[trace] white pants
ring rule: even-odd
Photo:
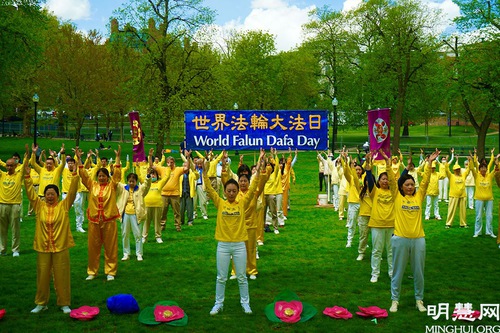
[[[368,237],[368,229],[369,231],[368,225],[368,221],[369,223],[370,216],[358,216],[359,238],[358,254],[364,254],[366,250]]]
[[[135,239],[136,245],[136,255],[141,255],[142,257],[143,251],[143,245],[141,237],[141,231],[135,214],[128,214],[124,213],[123,215],[121,229],[122,233],[123,249],[123,255],[130,255],[130,231],[132,230]]]
[[[466,186],[465,189],[466,190],[467,204],[469,208],[470,209],[474,209],[474,195],[475,187],[473,186]]]
[[[485,229],[487,235],[494,235],[492,224],[492,222],[493,200],[484,201],[482,200],[476,200],[476,209],[474,235],[482,235],[482,220],[483,208],[485,213],[486,219],[486,231]]]
[[[439,200],[448,200],[448,190],[449,180],[447,177],[443,179],[441,179],[438,181],[439,189]]]
[[[339,185],[337,184],[333,184],[333,203],[335,210],[338,210],[339,206]]]
[[[346,227],[348,228],[347,241],[348,243],[352,243],[353,238],[356,230],[356,224],[359,212],[360,207],[360,203],[348,203],[348,211],[347,222]]]
[[[392,278],[393,271],[392,260],[392,255],[391,238],[395,228],[371,228],[372,240],[372,250],[371,265],[372,271],[371,275],[378,278],[380,275],[380,264],[382,259],[382,255],[385,248],[387,254],[388,270],[388,275]]]
[[[246,274],[246,262],[247,256],[245,242],[223,242],[219,241],[217,247],[217,253],[216,257],[217,265],[216,294],[215,304],[223,304],[225,295],[225,287],[229,271],[229,266],[231,258],[232,258],[239,287],[240,295],[240,304],[249,304],[250,299],[249,295],[248,282]]]
[[[431,218],[430,217],[431,206],[434,205],[434,217],[436,218],[440,218],[438,201],[439,199],[437,195],[435,196],[426,195],[426,199],[425,218],[427,219]]]
[[[83,227],[84,217],[84,203],[86,200],[87,196],[87,192],[77,192],[75,199],[73,203],[73,207],[75,211],[76,219],[76,228],[78,229]],[[62,197],[63,201],[66,197],[68,193],[62,193]]]

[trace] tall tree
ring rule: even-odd
[[[401,126],[408,123],[407,102],[409,88],[417,77],[417,73],[430,64],[434,62],[438,45],[436,35],[432,28],[439,19],[438,12],[431,10],[420,2],[413,0],[404,0],[396,2],[385,0],[370,0],[363,3],[356,12],[357,21],[360,29],[365,29],[372,41],[371,48],[372,52],[369,66],[373,69],[376,68],[378,77],[371,78],[374,83],[383,80],[389,85],[383,85],[392,95],[395,103],[393,124],[394,132],[392,147],[394,153],[400,146]]]
[[[162,150],[165,140],[170,144],[170,137],[171,125],[176,116],[181,120],[183,108],[195,96],[202,82],[211,79],[210,68],[213,62],[203,61],[203,54],[195,41],[195,33],[203,25],[212,23],[214,14],[213,10],[203,6],[203,0],[130,0],[128,4],[115,12],[118,20],[124,27],[123,32],[134,36],[138,47],[143,51],[147,59],[145,68],[151,72],[150,90],[155,94],[149,102],[149,109],[145,111],[157,120],[158,128],[156,140],[157,152]]]

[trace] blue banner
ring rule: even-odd
[[[285,150],[289,148],[303,150],[326,150],[328,145],[328,112],[323,110],[292,110],[265,111],[247,110],[191,110],[185,112],[186,143],[188,149],[243,150],[258,150],[259,148]]]

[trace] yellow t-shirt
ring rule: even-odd
[[[125,207],[125,212],[126,214],[135,215],[135,207],[133,197],[134,192],[134,188],[129,188],[128,195],[127,203]]]
[[[425,237],[422,221],[422,204],[425,197],[429,182],[430,172],[430,168],[426,167],[425,169],[424,176],[419,189],[414,195],[404,196],[398,191],[395,198],[394,205],[395,218],[394,235],[397,236],[407,238],[418,238]]]

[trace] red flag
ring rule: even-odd
[[[139,113],[135,111],[128,113],[129,116],[132,135],[133,151],[133,162],[141,162],[146,160],[144,149],[144,133],[142,130],[140,122]]]

